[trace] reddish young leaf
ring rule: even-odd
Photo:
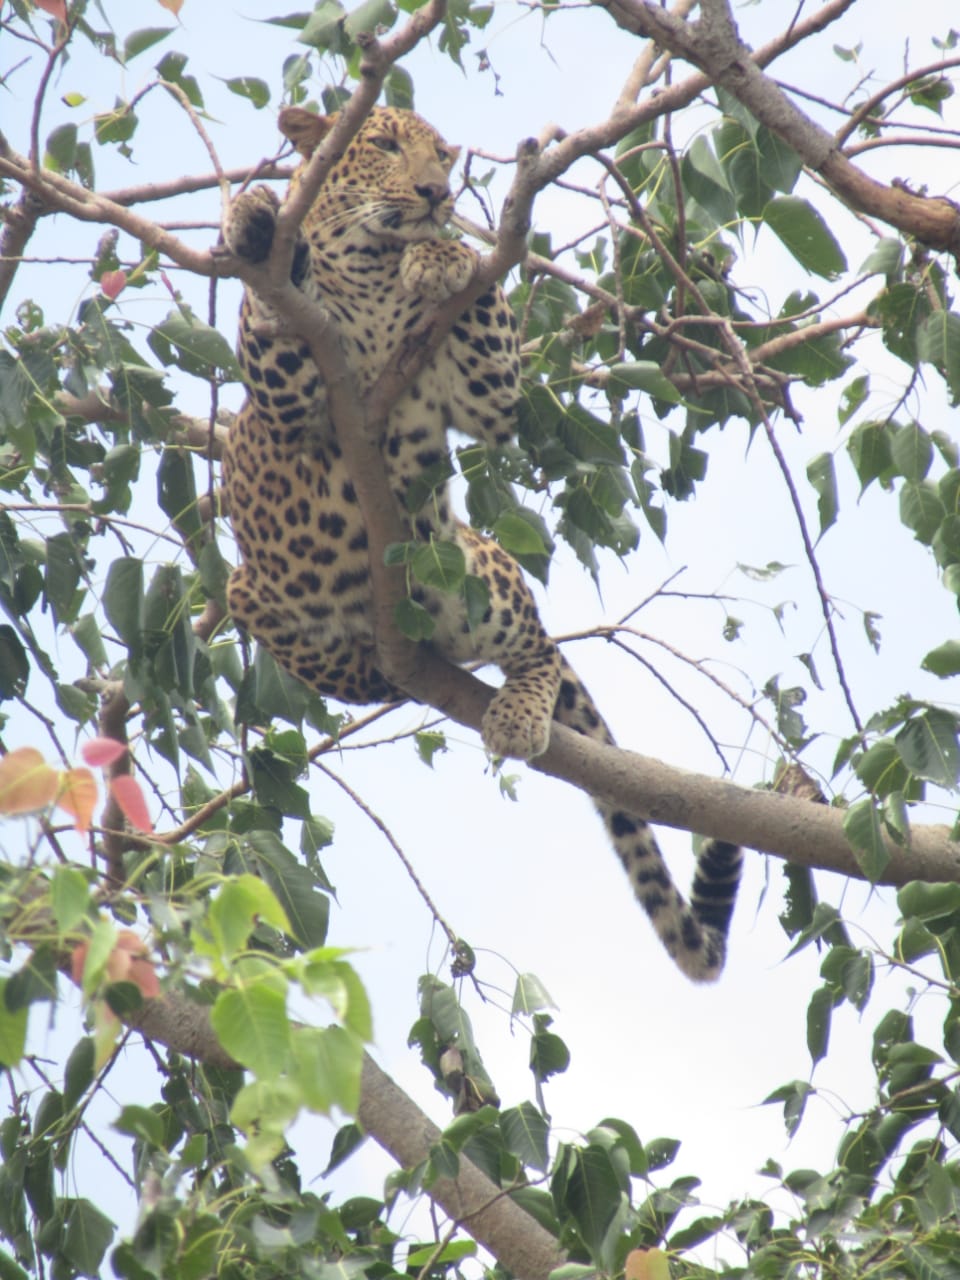
[[[145,943],[138,935],[129,930],[119,930],[117,937],[117,944],[107,963],[107,975],[111,981],[124,981],[134,983],[139,989],[144,998],[154,998],[160,995],[160,985],[152,962],[150,961]]]
[[[80,752],[86,764],[94,767],[105,768],[111,765],[122,756],[127,749],[126,744],[111,738],[98,736],[85,742],[81,745]]]
[[[74,947],[71,956],[71,975],[73,982],[81,988],[89,945],[88,940],[83,940]]]
[[[103,293],[108,299],[113,300],[121,293],[127,282],[126,273],[122,270],[103,272],[99,282]]]
[[[22,747],[11,751],[0,760],[0,814],[14,815],[32,812],[49,806],[56,798],[59,782],[58,771],[48,765],[39,751],[32,747]]]
[[[174,15],[178,15],[183,4],[183,0],[158,0],[162,7],[173,13]]]
[[[130,775],[120,775],[111,780],[110,789],[112,794],[124,815],[134,827],[145,832],[152,832],[154,829],[142,790],[138,781]]]
[[[66,0],[35,0],[38,7],[52,16],[59,21],[65,23],[67,19],[66,6]]]
[[[84,767],[77,767],[63,772],[60,776],[60,783],[56,801],[57,806],[71,815],[74,819],[74,826],[77,831],[84,832],[89,830],[98,795],[97,783],[91,771]]]

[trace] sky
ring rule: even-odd
[[[508,1106],[532,1095],[525,1034],[507,1019],[515,972],[535,972],[554,998],[555,1029],[573,1050],[572,1068],[547,1087],[547,1103],[562,1137],[584,1131],[607,1115],[623,1117],[647,1140],[666,1135],[683,1141],[673,1172],[700,1176],[705,1206],[766,1190],[755,1171],[770,1157],[791,1168],[828,1166],[845,1115],[870,1105],[869,1038],[882,1013],[905,1000],[902,976],[885,978],[862,1024],[848,1007],[836,1015],[832,1053],[813,1078],[824,1091],[790,1144],[778,1109],[761,1103],[776,1086],[809,1073],[804,1014],[820,963],[813,948],[793,957],[779,922],[783,875],[778,861],[749,853],[725,973],[717,986],[693,987],[673,968],[632,896],[586,796],[518,765],[518,802],[503,798],[476,736],[451,725],[450,751],[425,768],[408,738],[375,749],[346,749],[330,763],[390,828],[451,926],[476,949],[486,1001],[464,992],[487,1068]],[[678,591],[733,595],[730,609],[747,624],[736,643],[720,639],[725,610],[716,603],[668,596],[648,605],[635,623],[694,658],[711,657],[713,671],[749,699],[770,675],[810,685],[795,655],[813,652],[826,690],[811,693],[807,720],[824,728],[808,759],[827,779],[837,740],[851,731],[830,664],[810,571],[766,444],[735,422],[704,437],[711,469],[694,502],[670,505],[666,547],[644,527],[640,551],[625,564],[604,557],[600,593],[568,554],[560,553],[548,590],[536,589],[548,629],[562,635],[619,618],[674,573]],[[859,500],[836,411],[839,383],[802,398],[803,432],[781,421],[777,433],[814,523],[817,500],[802,478],[808,460],[822,451],[837,452],[842,519],[817,548],[826,587],[841,609],[841,646],[855,701],[868,712],[904,692],[941,699],[950,692],[917,671],[923,653],[956,632],[956,606],[938,584],[930,555],[897,523],[894,499],[873,489]],[[463,74],[435,49],[418,49],[406,64],[416,83],[416,108],[455,142],[504,156],[550,120],[568,129],[606,115],[638,48],[600,10],[576,9],[544,18],[538,9],[502,4],[482,38],[497,79],[467,50]],[[416,978],[425,971],[447,974],[443,942],[398,860],[372,824],[329,779],[313,774],[314,809],[336,821],[336,842],[323,861],[338,891],[329,941],[362,948],[354,959],[374,1002],[377,1059],[442,1126],[449,1113],[405,1040],[416,1015]],[[210,132],[225,166],[242,165],[277,150],[278,65],[292,48],[290,33],[255,21],[280,6],[185,1],[179,31],[159,49],[181,49],[207,94]],[[695,772],[720,773],[716,752],[683,707],[641,665],[600,641],[572,643],[566,651],[623,745]],[[838,100],[867,72],[881,82],[900,73],[905,55],[897,22],[868,24],[863,3],[816,44],[777,62],[777,75]],[[748,786],[769,781],[778,750],[714,686],[648,643],[641,652],[698,709],[722,745],[734,780]],[[97,154],[101,186],[121,185],[210,168],[201,145],[155,94],[142,107],[143,130],[155,143],[150,167],[140,143],[134,166]],[[51,93],[44,131],[74,116],[58,99],[76,88],[88,95],[81,114],[107,109],[149,77],[155,58],[145,54],[114,82],[79,49]],[[843,909],[857,939],[889,947],[896,928],[893,893],[822,874],[820,896]],[[816,288],[763,232],[733,269],[738,283],[777,307],[790,282]],[[51,278],[39,267],[18,277],[11,304],[34,292],[57,317],[83,295],[84,270]],[[907,374],[872,339],[857,348],[872,375],[874,411],[881,414],[896,398]],[[932,2],[917,6],[909,56],[914,65],[935,60],[926,34],[946,35],[953,6]],[[737,10],[746,41],[761,44],[796,7],[769,1]],[[169,16],[152,0],[103,2],[120,31],[168,24]],[[576,230],[574,202],[547,194],[536,205],[536,225],[562,243]],[[335,1191],[365,1191],[390,1165],[368,1145],[336,1178]],[[275,90],[270,108],[256,113],[212,79],[245,74],[266,78]],[[914,403],[926,428],[958,432],[936,379],[930,377]],[[29,104],[25,76],[0,109],[14,146],[21,147]],[[854,266],[869,252],[870,238],[833,205],[837,231]],[[693,865],[688,835],[664,831],[662,842],[683,889]],[[334,1125],[310,1117],[296,1131],[322,1168]],[[75,231],[60,217],[31,243],[31,253],[66,253]],[[138,327],[167,305],[157,290],[123,299],[124,314]],[[943,153],[920,154],[910,185],[944,187]],[[38,1048],[53,1055],[71,1035],[67,1018],[36,1031]],[[774,562],[790,566],[771,583],[753,582],[737,566]],[[882,649],[875,655],[862,631],[861,610],[881,614]],[[391,734],[419,726],[427,713],[407,706],[389,718]],[[643,419],[650,451],[665,458],[664,428],[649,411]],[[221,329],[232,335],[237,291],[226,285],[219,306]],[[879,152],[867,162],[875,176],[891,176],[901,158]],[[110,1078],[116,1097],[139,1083],[133,1070]],[[830,53],[864,42],[855,65]],[[924,999],[916,1016],[935,1022],[942,1013]],[[0,65],[17,60],[0,40]],[[205,412],[186,391],[182,408]],[[192,291],[203,314],[206,284]]]

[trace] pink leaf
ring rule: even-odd
[[[126,273],[122,270],[104,272],[101,276],[99,282],[103,293],[108,299],[113,300],[120,294],[126,285],[127,281]]]
[[[38,7],[48,13],[59,21],[66,23],[67,18],[66,11],[66,0],[36,0]]]
[[[135,778],[129,775],[120,775],[112,779],[110,786],[111,793],[125,816],[135,828],[145,832],[152,832],[154,828],[140,784]]]
[[[96,737],[81,744],[80,752],[86,764],[95,767],[107,768],[122,756],[127,749],[125,744],[111,738],[103,737]]]

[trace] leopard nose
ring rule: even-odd
[[[432,209],[437,207],[449,198],[451,193],[448,184],[436,182],[420,184],[415,187],[416,193],[429,204]]]

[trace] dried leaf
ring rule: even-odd
[[[136,779],[129,775],[120,775],[111,780],[110,789],[112,794],[123,814],[134,827],[145,832],[152,832],[154,828],[140,784]]]
[[[59,780],[58,771],[48,765],[39,751],[32,747],[22,747],[11,751],[0,760],[0,814],[13,815],[29,813],[46,807],[53,803],[57,795]]]
[[[83,833],[89,830],[98,795],[97,783],[91,771],[85,767],[77,767],[63,772],[60,776],[59,790],[56,799],[57,806],[73,816],[75,829]]]

